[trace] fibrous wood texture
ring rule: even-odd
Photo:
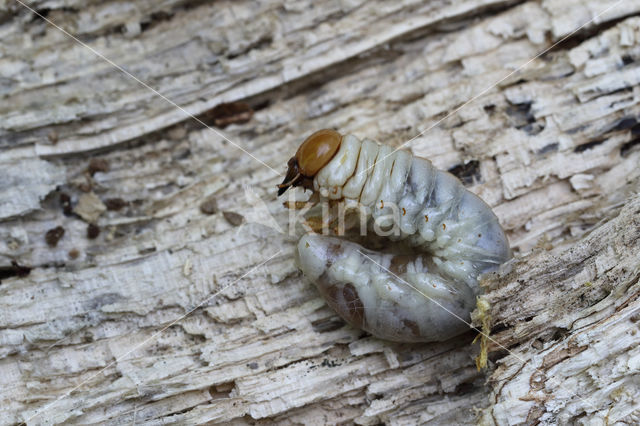
[[[525,423],[632,424],[640,421],[640,148],[640,0],[590,0],[424,2],[340,1],[299,2],[103,1],[5,1],[0,7],[0,423],[187,424],[209,422],[305,424]],[[288,232],[289,215],[274,194],[287,160],[310,131],[330,127],[397,146],[426,130],[407,147],[453,173],[495,208],[516,253],[514,261],[484,282],[487,292],[473,318],[487,327],[488,369],[476,370],[476,332],[439,344],[401,345],[379,341],[342,323],[297,271],[292,255],[296,238]],[[27,9],[25,4],[77,38],[77,42]]]

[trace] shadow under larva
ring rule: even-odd
[[[311,231],[298,240],[296,256],[298,267],[317,287],[330,306],[347,322],[382,339],[401,342],[442,341],[468,330],[470,315],[479,292],[478,276],[495,269],[511,257],[508,240],[491,208],[477,196],[465,188],[453,175],[435,168],[430,161],[367,139],[361,140],[352,135],[342,135],[332,130],[320,130],[307,138],[288,162],[288,172],[278,191],[280,196],[290,187],[300,186],[313,192],[309,202],[303,205],[288,205],[289,208],[315,208],[322,203],[324,213],[320,219],[309,214],[306,225]],[[327,236],[329,228],[338,236]],[[359,235],[353,230],[359,226]]]

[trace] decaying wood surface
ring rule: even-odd
[[[305,424],[523,423],[632,424],[640,421],[640,64],[640,0],[453,1],[321,1],[317,2],[142,0],[137,2],[60,0],[24,2],[167,98],[161,97],[13,0],[0,2],[0,423],[188,424],[210,422]],[[502,272],[485,279],[486,293],[474,321],[491,327],[488,370],[476,370],[476,332],[439,344],[401,345],[379,341],[343,324],[298,272],[293,261],[294,236],[288,235],[288,214],[274,194],[287,160],[307,133],[327,126],[397,146],[426,129],[408,148],[456,174],[493,207],[507,230],[517,257]],[[517,68],[560,40],[559,44],[521,69]]]

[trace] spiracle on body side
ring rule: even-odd
[[[443,341],[470,329],[467,324],[479,293],[478,278],[481,274],[492,271],[511,257],[508,240],[491,208],[452,175],[433,166],[430,161],[367,139],[361,141],[353,135],[342,135],[332,130],[321,130],[308,137],[288,163],[288,172],[278,191],[280,196],[290,187],[301,186],[312,191],[313,202],[326,201],[334,205],[365,208],[364,220],[378,232],[370,240],[383,241],[387,249],[371,249],[348,239],[310,233],[303,235],[297,243],[297,263],[303,274],[315,284],[329,305],[347,322],[382,339],[401,342]]]

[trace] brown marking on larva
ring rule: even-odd
[[[383,209],[384,207],[384,201],[382,200],[380,200],[381,204],[380,209]]]
[[[420,332],[419,325],[414,321],[413,321],[406,319],[402,319],[402,324],[410,330],[413,336],[419,337],[421,335]]]
[[[338,297],[340,293],[340,290],[337,285],[333,284],[333,280],[329,278],[329,274],[325,270],[318,278],[316,281],[316,286],[322,295],[329,305],[335,310],[339,300]]]
[[[391,262],[389,268],[389,270],[395,274],[404,274],[407,270],[407,265],[411,260],[411,256],[405,255],[396,255],[391,258]]]
[[[317,282],[325,284],[323,293],[326,299],[329,303],[334,308],[338,305],[338,301],[339,289],[336,285],[328,285],[329,281],[328,275],[325,271],[319,278]]]
[[[338,188],[339,187],[336,186],[332,187],[332,190],[333,194],[337,194],[338,190]]]
[[[443,230],[446,230],[446,224],[444,223],[442,224]]]
[[[425,222],[428,222],[429,220],[428,215],[423,216],[425,217]]]
[[[327,249],[327,255],[328,253],[327,259],[326,266],[329,267],[333,261],[344,253],[344,248],[339,244],[329,244],[328,248]]]
[[[406,210],[403,206],[402,211],[402,216],[405,216],[406,214]]]
[[[49,230],[45,235],[45,240],[47,244],[51,247],[53,247],[57,246],[59,240],[63,237],[65,233],[65,229],[63,227],[59,226]]]
[[[478,237],[481,238],[482,236],[481,232],[480,234],[479,232]]]
[[[76,259],[79,257],[80,253],[78,249],[74,248],[68,252],[69,257],[72,259]]]
[[[344,299],[347,310],[346,315],[346,319],[353,325],[361,329],[364,325],[364,306],[354,286],[348,283],[343,286],[342,295]]]

